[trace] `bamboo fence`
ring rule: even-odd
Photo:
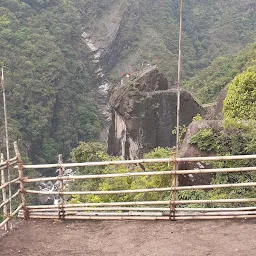
[[[21,157],[16,142],[14,146],[16,156],[8,161],[2,161],[0,165],[2,181],[1,186],[3,200],[0,204],[0,208],[3,208],[3,213],[4,219],[0,226],[6,226],[13,216],[18,213],[18,217],[26,218],[47,218],[101,220],[123,220],[127,219],[136,220],[183,220],[218,219],[252,218],[256,218],[256,198],[230,198],[210,200],[178,200],[178,191],[205,190],[225,188],[256,188],[256,182],[251,182],[220,184],[185,186],[179,186],[178,181],[178,175],[217,173],[240,172],[251,172],[256,171],[256,167],[222,168],[218,168],[186,170],[178,170],[178,162],[185,162],[229,161],[233,160],[256,159],[256,155],[236,156],[226,156],[183,158],[176,157],[175,150],[170,158],[158,159],[146,159],[119,161],[75,163],[63,163],[61,154],[59,155],[57,164],[31,165],[23,165]],[[142,188],[130,190],[126,189],[122,190],[76,191],[69,191],[65,190],[64,181],[69,181],[101,179],[113,179],[123,177],[127,177],[156,176],[157,175],[168,175],[172,177],[170,187]],[[112,202],[104,202],[94,203],[88,202],[77,204],[68,204],[65,200],[65,196],[79,195],[102,195],[142,193],[158,193],[165,192],[170,193],[171,200],[154,201]],[[116,165],[124,165],[128,166],[141,163],[167,163],[171,170],[165,171],[153,171],[80,175],[76,175],[64,176],[65,168],[71,168]],[[60,199],[57,205],[27,205],[26,198],[27,194],[36,195],[47,195],[56,196]],[[23,172],[24,169],[43,169],[46,168],[54,168],[58,169],[59,173],[58,177],[46,177],[34,178],[24,177]],[[58,182],[59,186],[57,191],[53,191],[33,190],[29,188],[31,183],[42,182],[48,181]],[[8,215],[8,206],[13,198],[17,197],[19,194],[21,202],[16,210]],[[9,176],[4,171],[12,166],[17,171],[18,178],[6,182],[5,177]],[[19,190],[12,194],[7,197],[6,188],[12,184],[19,183]],[[252,206],[240,207],[216,207],[213,205],[223,204],[242,204],[247,203]],[[198,207],[189,208],[188,205],[212,205],[210,208]]]
[[[4,157],[2,153],[1,155],[1,161],[0,165],[1,173],[1,182],[0,189],[2,193],[2,202],[0,202],[0,209],[2,209],[2,221],[0,224],[0,228],[4,227],[4,230],[8,231],[6,230],[12,229],[11,219],[24,207],[24,202],[18,205],[18,206],[13,212],[13,199],[17,197],[17,196],[21,194],[22,190],[20,189],[13,193],[12,190],[13,190],[12,185],[20,182],[22,176],[15,178],[11,181],[11,174],[14,170],[15,173],[14,165],[15,167],[18,162],[18,156],[16,155],[15,157],[11,158],[8,156],[6,161],[4,161]],[[8,190],[6,189],[8,186]],[[7,182],[6,180],[7,177]]]
[[[100,162],[72,163],[63,163],[61,155],[59,155],[58,164],[30,165],[23,165],[23,169],[30,169],[59,168],[59,177],[23,178],[23,183],[28,185],[33,182],[60,181],[59,191],[52,191],[32,190],[23,187],[23,194],[46,195],[53,195],[61,197],[58,205],[36,205],[26,206],[26,212],[30,218],[52,218],[75,219],[97,219],[108,220],[115,219],[119,220],[126,219],[164,220],[197,219],[201,219],[252,218],[256,216],[256,206],[247,207],[219,208],[190,208],[185,205],[204,205],[249,203],[252,204],[256,203],[256,198],[247,198],[204,200],[178,200],[177,191],[206,190],[222,188],[252,188],[256,187],[256,182],[225,184],[182,186],[178,186],[178,175],[237,172],[249,172],[256,171],[256,167],[249,167],[208,169],[178,170],[178,162],[199,162],[256,159],[256,155],[202,157],[188,158],[177,158],[174,150],[171,158],[157,159],[148,159]],[[99,179],[112,179],[120,177],[129,177],[154,176],[157,175],[170,175],[172,178],[172,183],[170,187],[149,188],[143,188],[130,190],[86,191],[65,191],[63,181],[69,181]],[[110,202],[69,204],[65,203],[64,197],[74,195],[102,195],[121,194],[144,193],[153,193],[163,192],[170,192],[171,197],[171,201],[145,201],[123,202]],[[125,165],[140,164],[142,163],[172,163],[172,170],[168,171],[151,171],[101,174],[79,175],[63,176],[65,168],[117,165]],[[23,208],[19,213],[19,217],[24,216],[25,210]],[[177,207],[181,205],[186,207]]]
[[[66,168],[79,167],[106,166],[111,165],[125,165],[153,163],[172,163],[173,159],[171,157],[169,158],[149,159],[127,160],[115,161],[95,162],[73,163],[64,163],[63,162],[62,167]],[[218,161],[239,160],[247,160],[256,159],[256,155],[239,155],[235,156],[223,156],[201,157],[192,157],[180,158],[178,157],[174,160],[177,162],[201,162]],[[27,165],[23,165],[24,170],[25,169],[40,169],[59,168],[59,164],[55,164],[49,164]]]

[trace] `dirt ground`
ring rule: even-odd
[[[124,256],[128,255],[137,256],[167,256],[171,255],[180,256],[186,255],[205,256],[209,255],[234,256],[239,255],[243,256],[252,255],[256,255],[256,220],[222,221],[179,221],[175,222],[163,221],[68,221],[63,222],[48,220],[41,220],[39,221],[32,220],[28,221],[20,221],[14,230],[0,237],[0,255],[3,256],[69,256],[103,256],[107,255],[116,256]]]

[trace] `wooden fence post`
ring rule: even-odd
[[[174,173],[172,175],[172,197],[170,205],[170,220],[175,220],[175,216],[176,208],[175,201],[177,201],[177,190],[173,188],[176,188],[178,184],[178,175],[176,174],[177,168],[176,153],[176,149],[174,146],[172,155],[173,161],[173,169]]]
[[[21,200],[23,207],[24,218],[26,221],[29,217],[29,214],[28,209],[26,205],[25,190],[24,182],[23,169],[23,164],[19,150],[17,144],[17,142],[14,142],[14,148],[17,159],[18,169],[19,178],[20,188]]]
[[[65,215],[65,211],[63,206],[64,204],[64,195],[62,193],[64,189],[64,183],[63,179],[60,179],[59,182],[60,182],[59,185],[59,201],[60,199],[59,204],[59,219],[64,219]],[[63,177],[64,173],[64,167],[62,165],[63,163],[62,154],[59,154],[58,158],[59,172],[59,177]]]
[[[5,184],[5,168],[4,168],[2,169],[1,170],[1,185]],[[7,200],[6,192],[6,188],[4,188],[6,187],[2,188],[2,196],[3,202]],[[6,218],[8,213],[7,212],[7,207],[6,203],[3,207],[3,219],[5,219]],[[4,226],[4,230],[7,231],[8,231],[8,221]],[[2,152],[1,154],[1,163],[5,162],[4,161],[4,156]]]

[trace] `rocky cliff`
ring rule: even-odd
[[[192,137],[197,134],[200,130],[205,129],[211,129],[215,132],[219,132],[223,129],[223,125],[221,120],[203,120],[199,121],[195,121],[190,124],[187,129],[186,135],[183,141],[180,154],[181,157],[184,158],[193,156],[194,157],[202,157],[215,156],[216,154],[215,150],[209,151],[202,151],[198,149],[198,147],[190,143]],[[198,184],[210,184],[214,176],[214,175],[210,173],[208,174],[199,174],[179,175],[179,184],[186,185],[190,186]],[[179,162],[179,169],[190,170],[197,169],[212,168],[211,164],[207,164],[199,162]]]
[[[143,153],[147,152],[158,146],[165,147],[175,146],[176,138],[172,132],[175,128],[176,124],[177,94],[177,88],[168,88],[168,83],[165,77],[160,73],[156,67],[152,67],[140,74],[124,81],[112,91],[109,102],[112,112],[112,121],[109,133],[108,142],[108,152],[112,155],[121,155],[126,159],[130,159],[142,157]],[[203,110],[187,91],[181,90],[181,99],[180,126],[184,125],[188,126],[194,116],[198,113],[203,114]]]

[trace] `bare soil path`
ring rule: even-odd
[[[116,256],[167,256],[171,255],[180,256],[204,256],[208,255],[233,256],[238,256],[256,255],[256,220],[222,221],[179,221],[175,222],[161,221],[66,221],[62,222],[49,220],[41,220],[39,221],[31,220],[18,223],[18,227],[4,236],[0,237],[0,256],[63,256],[103,256],[107,255]]]

